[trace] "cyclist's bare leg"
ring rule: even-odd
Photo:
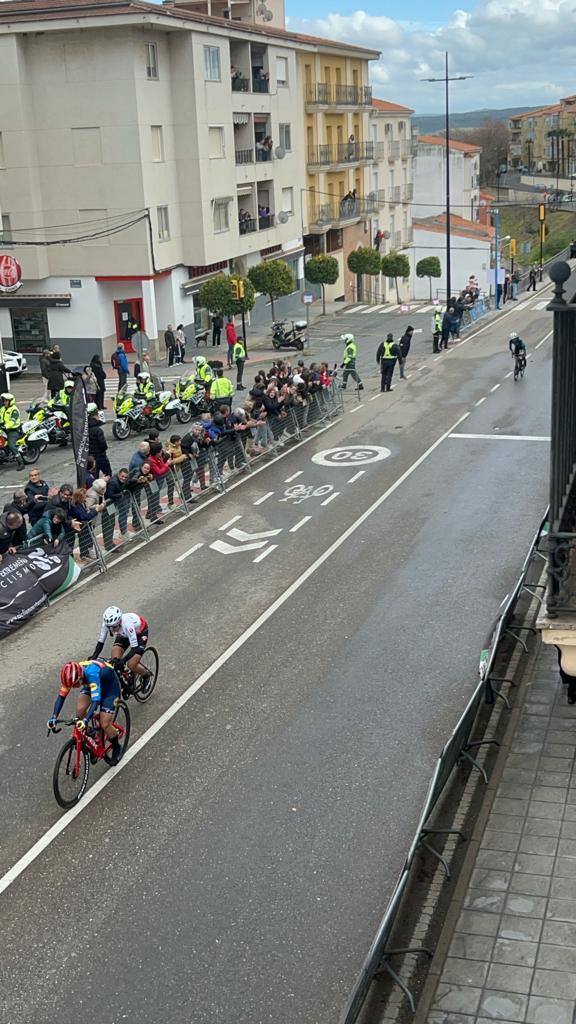
[[[100,723],[104,733],[111,740],[118,740],[118,731],[113,724],[113,714],[107,713],[100,711]]]
[[[131,669],[133,673],[144,677],[148,676],[149,673],[140,663],[141,654],[135,654],[127,663],[128,667]]]

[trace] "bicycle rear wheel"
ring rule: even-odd
[[[131,728],[131,722],[129,709],[127,705],[124,701],[118,701],[115,712],[113,722],[121,731],[119,735],[119,742],[121,751],[120,760],[124,755],[129,743]],[[104,754],[103,760],[110,765],[111,749],[109,752]]]
[[[517,381],[519,376],[519,369],[518,364],[515,364],[514,371],[514,381]]]
[[[157,650],[154,647],[150,646],[145,649],[139,663],[151,674],[150,679],[144,689],[142,677],[138,675],[134,675],[135,683],[134,696],[136,700],[141,703],[145,703],[151,696],[154,690],[158,676],[159,670],[159,658]]]
[[[87,787],[89,775],[89,758],[85,749],[81,750],[78,763],[76,748],[76,740],[71,738],[63,746],[58,756],[53,773],[53,791],[58,804],[65,809],[69,809],[79,802]]]

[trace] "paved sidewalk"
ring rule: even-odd
[[[517,1024],[574,1024],[576,1004],[576,707],[567,706],[565,689],[559,681],[555,649],[542,647],[529,670],[526,696],[457,923],[426,1024]]]

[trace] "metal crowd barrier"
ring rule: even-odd
[[[311,395],[308,400],[291,405],[282,416],[262,418],[257,427],[225,435],[206,449],[201,449],[195,459],[170,468],[163,478],[142,486],[129,487],[117,502],[110,502],[77,533],[70,531],[67,539],[72,552],[77,542],[84,576],[91,571],[105,572],[122,549],[135,541],[148,542],[152,540],[158,526],[170,519],[185,518],[205,495],[226,491],[228,484],[241,473],[250,473],[253,465],[288,445],[322,428],[328,421],[341,415],[343,408],[343,397],[339,388],[333,383],[330,387]]]
[[[488,781],[486,772],[473,755],[480,746],[491,744],[498,745],[496,740],[471,739],[482,705],[493,705],[498,697],[510,708],[508,699],[493,684],[507,682],[513,685],[513,680],[494,676],[494,668],[501,640],[506,635],[511,637],[527,652],[527,648],[521,632],[535,632],[534,626],[526,626],[515,621],[514,614],[518,600],[525,593],[542,603],[546,586],[540,582],[542,563],[546,557],[540,549],[548,534],[548,515],[547,511],[534,537],[514,588],[502,603],[480,660],[479,681],[467,705],[444,746],[434,767],[422,813],[403,867],[378,929],[340,1017],[340,1024],[356,1024],[374,981],[381,973],[387,973],[403,992],[414,1014],[415,1006],[413,995],[391,965],[390,960],[401,955],[422,953],[431,958],[432,952],[424,947],[412,947],[408,949],[392,949],[389,944],[400,914],[402,902],[419,847],[423,847],[441,862],[448,878],[450,874],[449,864],[430,841],[434,835],[457,835],[462,839],[466,838],[460,830],[437,828],[430,826],[430,819],[456,766],[464,760],[470,762],[480,773],[484,782]],[[535,578],[530,578],[533,569]]]

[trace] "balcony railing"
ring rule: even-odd
[[[260,78],[253,76],[252,83],[252,91],[258,93],[269,93],[269,81],[264,78]]]
[[[319,227],[328,226],[332,224],[338,224],[353,219],[369,216],[378,210],[378,198],[382,189],[368,198],[352,198],[330,199],[326,202],[312,205],[309,210],[310,224]]]
[[[407,246],[412,245],[413,241],[413,227],[402,228],[402,245]]]
[[[309,166],[326,166],[334,164],[351,163],[374,160],[375,143],[371,141],[365,142],[355,142],[339,143],[335,145],[321,145],[308,148],[307,160]]]
[[[232,91],[237,92],[249,92],[249,80],[244,77],[234,77],[231,79]]]
[[[413,197],[413,183],[402,185],[402,190],[401,201],[405,203],[412,201]]]
[[[235,150],[235,162],[237,165],[248,164],[254,163],[254,149],[242,149],[240,150]]]
[[[368,86],[345,85],[339,84],[318,83],[306,85],[305,90],[306,103],[315,105],[372,106],[372,88]]]
[[[254,232],[257,230],[257,223],[255,219],[249,217],[245,218],[239,219],[239,233],[242,235]]]
[[[400,157],[401,151],[401,145],[399,141],[390,141],[387,146],[388,152],[388,159],[395,159]]]
[[[271,161],[273,157],[271,149],[265,148],[260,148],[257,144],[256,149],[256,162],[266,162]]]
[[[388,190],[388,198],[390,203],[399,203],[401,200],[401,186],[397,185],[398,186],[391,186]]]
[[[391,246],[394,250],[401,248],[403,243],[402,238],[402,230],[397,230],[393,232],[392,231],[390,240]]]
[[[274,226],[275,219],[273,214],[264,214],[266,215],[259,214],[258,219],[258,226],[259,230],[265,230]]]

